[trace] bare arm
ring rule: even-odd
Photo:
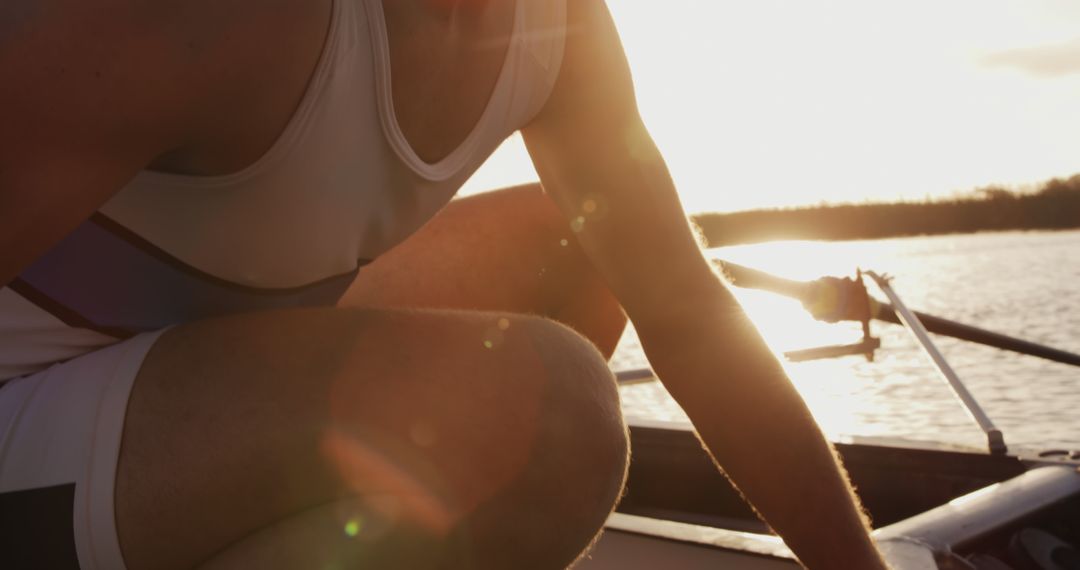
[[[327,2],[305,0],[111,0],[5,0],[0,3],[0,286],[11,281],[21,270],[76,227],[154,159],[184,148],[234,148],[236,140],[222,138],[223,122],[251,108],[251,116],[260,120],[259,112],[286,107],[278,116],[287,117],[296,94],[279,87],[283,82],[299,93],[321,45]],[[271,131],[278,126],[270,121],[258,121]]]
[[[852,491],[827,442],[780,366],[700,252],[663,161],[638,115],[628,68],[609,14],[601,0],[574,0],[570,5],[570,34],[564,66],[554,94],[542,114],[523,134],[546,189],[570,219],[579,241],[635,324],[648,358],[665,385],[688,414],[711,455],[808,568],[885,568],[869,536]]]
[[[122,32],[104,16],[111,6],[59,1],[11,0],[0,8],[0,131],[0,285],[8,282],[25,266],[85,218],[154,155],[145,152],[166,142],[152,140],[145,131],[149,112],[155,111],[149,101],[133,102],[133,96],[142,90],[130,73],[132,34]]]

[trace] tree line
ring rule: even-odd
[[[848,240],[987,231],[1068,229],[1080,227],[1080,174],[1064,179],[1053,179],[1042,184],[1033,191],[1016,191],[997,186],[986,187],[957,198],[916,202],[827,205],[780,209],[767,209],[728,213],[712,213],[695,216],[695,220],[711,247],[787,239]]]

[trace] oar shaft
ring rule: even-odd
[[[764,290],[790,297],[803,301],[812,293],[809,283],[780,277],[758,270],[723,260],[715,260],[715,262],[731,282],[738,287]]]
[[[1013,337],[920,312],[914,311],[929,332],[935,333],[1002,349],[1038,357],[1049,360],[1076,366],[1080,366],[1080,355]],[[874,316],[877,320],[900,324],[894,308],[888,303],[880,303]]]
[[[915,311],[914,313],[922,322],[929,332],[943,335],[1076,366],[1080,366],[1080,355],[939,317]],[[735,286],[765,290],[804,301],[809,301],[813,291],[810,283],[783,278],[764,272],[726,261],[716,260],[718,264]],[[889,302],[878,301],[875,319],[896,324],[902,324],[893,306]]]

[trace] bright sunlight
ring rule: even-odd
[[[726,211],[832,202],[919,200],[992,184],[1021,185],[1080,172],[1080,26],[1080,4],[1070,0],[1004,0],[997,2],[915,0],[903,3],[866,3],[855,0],[747,1],[669,0],[665,2],[609,0],[633,68],[642,113],[665,155],[688,211]],[[512,139],[466,187],[467,194],[536,179],[519,139]]]

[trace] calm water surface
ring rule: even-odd
[[[1070,351],[1080,353],[1080,231],[1060,232],[1012,232],[848,242],[784,242],[713,250],[714,255],[790,278],[808,280],[827,275],[851,275],[857,266],[894,276],[893,287],[911,308]],[[872,331],[883,341],[874,363],[857,356],[807,363],[786,363],[789,374],[830,438],[858,435],[888,436],[982,447],[986,441],[909,335],[899,326],[874,322]],[[1080,369],[948,338],[934,337],[941,350],[1004,434],[1007,445],[1032,449],[1059,447],[1080,450]],[[813,321],[797,303],[764,292],[736,292],[774,351],[782,351],[826,344],[856,342],[861,334],[857,323],[826,324]],[[665,420],[686,420],[684,415],[658,382],[623,388],[623,403],[628,416]],[[628,331],[613,362],[616,369],[640,367],[646,364],[634,331]],[[884,298],[871,284],[871,294]]]

